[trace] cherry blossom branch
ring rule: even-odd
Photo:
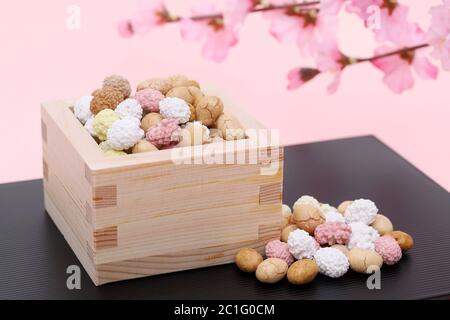
[[[366,62],[369,62],[396,55],[402,55],[410,53],[416,51],[416,50],[428,47],[431,44],[425,43],[424,44],[416,45],[417,46],[408,47],[393,51],[385,53],[380,55],[376,55],[372,57],[364,58],[355,58],[348,64],[354,64]]]
[[[271,11],[278,10],[303,9],[307,9],[312,6],[319,5],[321,1],[309,1],[307,2],[290,4],[280,5],[271,5],[271,4],[263,6],[257,6],[249,11],[249,13],[255,13]],[[222,19],[225,17],[221,12],[217,14],[206,15],[194,16],[188,19],[196,21],[203,20],[209,20]],[[164,21],[168,23],[173,23],[181,21],[184,18],[176,16],[172,16],[169,12],[165,12],[163,17]]]

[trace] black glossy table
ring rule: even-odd
[[[285,281],[272,286],[261,284],[250,275],[241,273],[233,264],[145,278],[95,287],[86,273],[82,271],[81,290],[68,290],[66,286],[66,268],[70,265],[81,265],[53,223],[44,210],[41,180],[0,185],[0,299],[332,299],[409,299],[445,297],[450,295],[450,194],[374,137],[369,136],[355,138],[286,147],[285,155],[284,202],[291,205],[302,194],[314,195],[321,201],[336,205],[343,200],[365,197],[375,201],[381,212],[390,217],[396,228],[410,233],[414,236],[416,245],[397,265],[391,267],[383,266],[381,274],[381,290],[368,290],[366,286],[367,276],[350,272],[340,279],[332,279],[320,276],[311,284],[301,287],[292,286]]]

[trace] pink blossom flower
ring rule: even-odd
[[[326,14],[334,15],[338,14],[338,13],[343,5],[346,1],[347,0],[321,0],[320,5],[320,11]]]
[[[321,42],[331,39],[336,33],[337,20],[336,16],[320,13],[317,9],[311,8],[308,9],[300,7],[290,7],[292,8],[275,10],[266,13],[263,15],[271,21],[270,31],[273,36],[282,43],[290,44],[295,43],[299,48],[302,55],[307,56],[311,56],[317,53],[318,48]],[[285,3],[284,1],[277,0],[275,4],[277,5]],[[293,3],[291,0],[287,3]]]
[[[371,63],[384,73],[383,82],[392,90],[396,93],[400,93],[413,87],[414,81],[412,69],[423,79],[436,79],[438,74],[438,69],[430,63],[428,59],[422,55],[419,50],[405,50],[398,54],[388,56],[372,60]],[[399,31],[399,36],[396,37],[398,48],[393,47],[383,46],[376,50],[376,55],[380,55],[392,52],[399,48],[408,48],[423,44],[425,38],[425,34],[416,24],[410,24],[407,30]]]
[[[167,22],[168,16],[168,12],[165,5],[163,1],[155,0],[137,0],[137,11],[133,18],[130,21],[132,29],[136,33],[143,33],[148,31],[152,29],[157,26],[161,25]]]
[[[212,18],[195,20],[188,18],[182,19],[180,22],[181,34],[184,39],[190,41],[205,41],[201,52],[205,58],[216,62],[222,62],[227,56],[230,48],[238,43],[238,39],[235,27],[231,24],[226,24],[223,18],[213,4],[197,7],[191,10],[193,16],[213,16]]]
[[[324,42],[319,46],[317,58],[317,68],[297,68],[290,71],[288,77],[289,82],[288,87],[289,90],[293,90],[299,88],[307,82],[311,80],[319,74],[324,73],[329,73],[334,76],[332,81],[327,88],[328,95],[336,92],[340,84],[340,80],[343,69],[347,66],[352,63],[351,59],[341,53],[335,40]]]
[[[346,6],[346,9],[348,12],[357,14],[359,17],[365,21],[368,19],[369,15],[368,8],[375,5],[376,6],[381,7],[383,3],[383,0],[349,0]]]
[[[373,28],[375,35],[377,41],[382,42],[389,41],[396,42],[395,38],[400,30],[407,29],[408,22],[407,19],[408,13],[408,9],[406,6],[399,4],[397,0],[349,0],[346,7],[347,11],[351,13],[355,13],[365,21],[365,25],[368,26],[370,16],[374,14],[370,9],[370,7],[375,6],[379,8],[379,17],[378,25]]]
[[[229,24],[238,27],[242,26],[248,14],[256,5],[258,1],[252,0],[227,0],[225,3],[225,7],[223,13],[225,24]]]
[[[339,87],[342,72],[345,67],[350,64],[350,59],[341,53],[338,47],[336,40],[323,43],[320,47],[318,51],[317,62],[318,69],[322,72],[326,72],[330,73],[334,76],[333,81],[328,85],[327,90],[328,94],[334,94]]]
[[[129,38],[133,36],[134,32],[131,24],[129,20],[121,20],[118,25],[118,32],[121,37],[125,38]]]
[[[318,69],[312,68],[295,68],[288,73],[288,90],[292,90],[296,89],[300,87],[317,76],[320,72]]]
[[[380,18],[380,28],[375,28],[374,30],[375,36],[377,41],[382,42],[388,41],[398,43],[400,39],[406,38],[405,33],[408,33],[410,28],[409,26],[410,24],[407,19],[409,10],[407,6],[401,5],[396,2],[390,2],[390,0],[385,0],[385,4],[381,7]]]
[[[450,71],[450,0],[444,0],[443,5],[437,6],[431,8],[430,12],[432,16],[431,26],[428,32],[428,41],[433,48],[432,55],[435,58],[441,60],[443,68],[446,70]]]

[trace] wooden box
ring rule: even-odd
[[[219,143],[226,148],[222,153],[217,152],[216,157],[225,159],[224,163],[204,164],[199,154],[207,145],[190,148],[192,155],[184,156],[185,164],[173,163],[173,149],[111,158],[104,155],[94,140],[74,116],[72,101],[56,101],[42,104],[42,129],[45,208],[95,284],[99,285],[115,281],[233,262],[235,253],[242,247],[252,247],[261,251],[268,240],[279,237],[281,222],[283,148],[272,141],[256,145],[249,143],[249,139]],[[241,112],[231,111],[225,110],[238,119],[245,128],[262,129],[261,125]],[[257,152],[257,161],[236,164],[232,159],[250,158]],[[277,169],[268,174],[261,171],[270,167]]]

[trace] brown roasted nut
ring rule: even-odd
[[[405,251],[409,250],[413,247],[414,243],[414,241],[411,235],[402,231],[391,231],[393,232],[388,232],[386,235],[391,237],[395,239],[399,245],[402,250]]]
[[[132,152],[133,154],[138,153],[151,152],[160,150],[158,148],[146,140],[141,140],[132,148]]]
[[[347,208],[353,201],[348,200],[343,202],[338,206],[337,210],[342,214],[344,214]]]
[[[148,113],[141,121],[141,127],[145,132],[150,128],[157,124],[157,123],[161,122],[163,118],[161,114],[157,113]]]
[[[237,266],[240,270],[245,272],[252,273],[256,271],[258,266],[263,260],[263,258],[261,254],[254,249],[250,248],[243,248],[236,254],[235,258],[235,262]]]
[[[189,87],[191,86],[199,88],[201,87],[197,81],[188,79],[186,76],[182,75],[174,75],[169,77],[166,79],[170,84],[172,89],[173,88],[185,86]]]
[[[223,102],[218,97],[210,96],[202,96],[197,99],[195,104],[196,110],[196,115],[197,121],[201,121],[204,125],[209,127],[215,123],[218,118],[222,113],[224,108]]]
[[[105,109],[110,109],[114,110],[124,99],[123,95],[120,91],[114,90],[116,89],[109,87],[108,87],[94,91],[92,100],[90,106],[91,112],[95,115],[101,111]]]
[[[259,264],[256,271],[256,277],[260,282],[272,284],[280,281],[285,277],[288,270],[288,264],[284,260],[277,258],[268,258]]]
[[[369,273],[375,271],[371,268],[377,267],[378,269],[382,267],[383,263],[383,258],[376,252],[372,250],[368,250],[359,248],[353,248],[347,253],[347,257],[349,261],[351,269],[356,272],[363,273]]]
[[[289,268],[287,274],[287,278],[289,282],[295,285],[303,285],[309,283],[313,281],[317,275],[319,270],[317,264],[313,260],[307,259],[303,259],[293,263]]]
[[[315,230],[318,225],[323,224],[325,220],[321,213],[319,209],[311,205],[305,204],[297,204],[294,208],[294,221],[298,228],[303,229],[311,235],[313,235]]]
[[[147,88],[151,88],[159,91],[163,94],[166,95],[168,91],[172,89],[172,85],[171,84],[167,79],[159,78],[153,78],[144,81],[138,84],[137,89],[138,92]]]
[[[393,231],[393,225],[389,218],[381,214],[377,214],[374,221],[371,225],[374,229],[378,231],[378,233],[382,236],[388,233]]]
[[[131,94],[131,86],[128,80],[125,78],[119,75],[111,75],[104,79],[103,84],[103,88],[110,87],[122,93],[124,98],[125,99],[129,98]]]
[[[196,100],[205,95],[196,87],[176,87],[172,89],[167,93],[166,97],[176,97],[182,99],[189,104],[194,105],[195,105]]]
[[[292,212],[289,206],[288,206],[284,204],[282,206],[282,229],[283,229],[288,225],[290,224],[292,217]]]
[[[223,114],[221,115],[220,115],[216,122],[216,127],[221,131],[223,139],[230,141],[230,140],[234,140],[245,139],[245,131],[235,119],[227,114]]]
[[[336,245],[332,245],[331,247],[337,249],[346,255],[347,255],[349,251],[347,247],[344,245],[338,244],[334,244]]]
[[[299,228],[295,225],[291,224],[283,228],[280,236],[280,240],[287,243],[290,233],[298,229]]]

